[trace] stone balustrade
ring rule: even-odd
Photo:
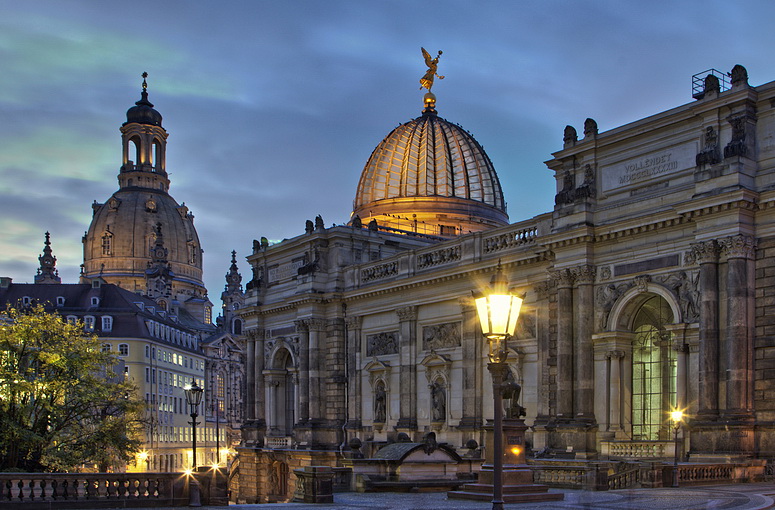
[[[189,504],[189,477],[179,473],[0,473],[0,508],[47,510],[65,507],[69,508],[152,507],[184,506]],[[226,474],[203,470],[195,474],[201,489],[202,504],[225,504],[226,484]]]
[[[640,459],[649,459],[672,458],[675,452],[675,443],[672,441],[603,441],[601,444],[601,453],[604,457],[615,458]]]

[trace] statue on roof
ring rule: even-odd
[[[443,52],[440,49],[436,58],[432,58],[430,54],[423,48],[421,48],[428,69],[424,76],[420,80],[421,88],[425,88],[430,92],[434,82],[434,78],[444,79],[444,76],[437,73],[438,64],[439,58]]]

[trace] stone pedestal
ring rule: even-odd
[[[294,473],[297,479],[293,502],[318,503],[333,503],[333,478],[334,474],[332,468],[327,466],[306,466],[302,469],[295,469]]]
[[[562,500],[565,496],[561,493],[549,493],[546,485],[534,484],[532,472],[525,462],[525,455],[524,434],[527,428],[522,419],[503,419],[503,443],[504,447],[503,456],[503,502],[509,503]],[[479,479],[478,483],[464,484],[461,489],[447,493],[449,499],[464,499],[486,501],[492,500],[494,479],[493,462],[494,458],[493,443],[493,427],[490,423],[486,428],[486,448],[485,463],[479,473]]]

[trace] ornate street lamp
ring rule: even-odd
[[[198,407],[202,401],[203,393],[203,389],[197,385],[196,381],[192,378],[192,383],[184,388],[187,403],[189,406],[192,429],[192,473],[189,479],[189,506],[201,506],[200,497],[200,487],[195,475],[196,467],[196,429],[198,413]]]
[[[202,401],[203,393],[203,389],[197,385],[196,381],[193,378],[191,384],[184,388],[187,404],[189,405],[191,421],[192,429],[192,470],[196,470],[196,426],[198,423],[196,419],[198,416],[198,407]]]
[[[493,453],[493,491],[492,510],[503,510],[503,417],[502,396],[503,382],[506,376],[507,367],[506,360],[508,355],[507,344],[509,338],[514,335],[517,321],[523,299],[510,294],[508,290],[508,282],[503,272],[499,261],[496,272],[491,279],[490,286],[482,296],[474,297],[483,335],[489,344],[489,358],[488,369],[492,375],[494,408]]]
[[[672,487],[679,487],[678,476],[679,443],[678,439],[681,423],[683,419],[683,411],[676,409],[671,412],[671,419],[674,425],[674,439],[675,443],[674,448],[675,448],[673,476]]]

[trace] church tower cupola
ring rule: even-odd
[[[169,181],[166,169],[166,141],[168,134],[162,126],[162,115],[153,108],[153,104],[148,100],[147,83],[147,73],[143,73],[141,99],[127,111],[127,121],[121,126],[123,153],[123,159],[121,169],[118,177],[120,188],[148,188],[165,192],[169,190]]]

